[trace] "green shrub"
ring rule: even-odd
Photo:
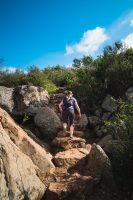
[[[121,127],[123,132],[124,130],[124,136],[123,138],[119,138],[119,134],[117,138],[118,139],[119,139],[121,145],[115,144],[114,142],[114,150],[113,157],[111,157],[113,171],[114,175],[117,185],[122,193],[123,193],[123,196],[126,196],[128,200],[131,199],[132,199],[133,183],[133,103],[124,102],[121,99],[117,101],[118,108],[118,112],[116,113],[115,114],[115,120],[106,122],[105,124],[108,129],[114,129],[116,130],[115,134],[118,134],[118,129],[121,129]],[[127,128],[124,128],[123,130],[123,126]]]

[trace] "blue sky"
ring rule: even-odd
[[[1,26],[0,37],[0,57],[4,58],[4,62],[3,65],[13,70],[17,67],[25,70],[30,65],[36,65],[43,68],[49,65],[54,65],[59,64],[69,66],[71,65],[74,58],[79,58],[85,55],[91,55],[95,57],[100,54],[105,46],[112,43],[117,40],[121,40],[126,43],[126,45],[133,47],[133,0],[66,0],[0,0],[0,22]]]

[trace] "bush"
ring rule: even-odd
[[[70,87],[74,84],[76,80],[76,76],[75,71],[74,69],[68,68],[57,66],[56,67],[50,68],[46,68],[44,71],[44,73],[48,79],[52,81],[55,85],[60,86]]]
[[[133,198],[132,197],[133,193],[132,194],[133,188],[133,103],[128,103],[121,100],[119,100],[118,102],[117,100],[118,107],[118,111],[115,115],[115,120],[110,122],[106,123],[107,128],[110,129],[114,129],[114,127],[117,131],[119,128],[123,128],[123,122],[126,128],[125,130],[124,128],[125,133],[125,137],[122,139],[120,138],[121,145],[119,146],[114,144],[114,150],[113,157],[111,157],[113,171],[116,182],[120,190],[123,194],[123,196],[127,197],[128,200]],[[118,134],[116,130],[115,134]],[[118,137],[119,139],[119,134]]]
[[[1,85],[8,87],[15,87],[19,85],[31,85],[43,87],[45,89],[50,93],[54,93],[56,90],[57,89],[54,83],[47,79],[46,75],[38,68],[34,66],[31,66],[29,69],[27,74],[17,69],[15,73],[10,73],[7,71],[2,73],[1,81]]]

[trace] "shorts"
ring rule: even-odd
[[[70,126],[74,124],[74,120],[75,116],[74,110],[65,110],[67,111],[63,111],[62,116],[62,118],[63,122],[68,124],[69,121]]]

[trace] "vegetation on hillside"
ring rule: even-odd
[[[42,70],[39,69],[39,67],[33,66],[29,67],[27,74],[20,70],[18,70],[14,73],[10,73],[7,71],[1,71],[1,77],[0,84],[9,87],[13,87],[19,85],[26,84],[31,85],[40,86],[46,89],[50,92],[55,92],[57,86],[64,86],[68,88],[72,88],[75,92],[75,96],[77,97],[79,101],[82,99],[82,106],[86,111],[86,105],[91,107],[96,104],[99,104],[107,92],[115,97],[122,97],[127,88],[133,85],[133,48],[128,48],[130,49],[125,48],[123,44],[117,41],[114,45],[105,47],[102,55],[93,60],[91,56],[84,56],[80,59],[74,59],[73,63],[71,68],[67,68],[59,65],[51,67],[47,67]]]
[[[131,191],[132,193],[133,177],[133,111],[133,103],[125,102],[124,97],[125,92],[129,87],[133,87],[133,48],[125,48],[121,42],[117,42],[111,46],[110,45],[104,48],[103,54],[95,59],[89,56],[84,56],[80,59],[74,59],[73,63],[71,68],[67,68],[59,65],[51,67],[47,67],[42,70],[35,66],[30,66],[27,73],[17,69],[15,73],[10,73],[7,71],[0,70],[0,85],[9,87],[13,87],[24,84],[31,85],[40,86],[47,90],[51,93],[55,92],[58,86],[64,86],[73,90],[74,94],[78,101],[82,109],[86,114],[92,112],[94,108],[99,106],[103,100],[106,94],[110,94],[117,99],[121,98],[122,100],[117,103],[119,108],[117,113],[115,113],[115,121],[107,123],[108,128],[119,127],[124,124],[127,127],[124,130],[125,137],[123,145],[125,147],[123,151],[116,145],[113,146],[116,151],[115,156],[112,160],[113,165],[113,169],[116,180],[120,189],[130,196]]]

